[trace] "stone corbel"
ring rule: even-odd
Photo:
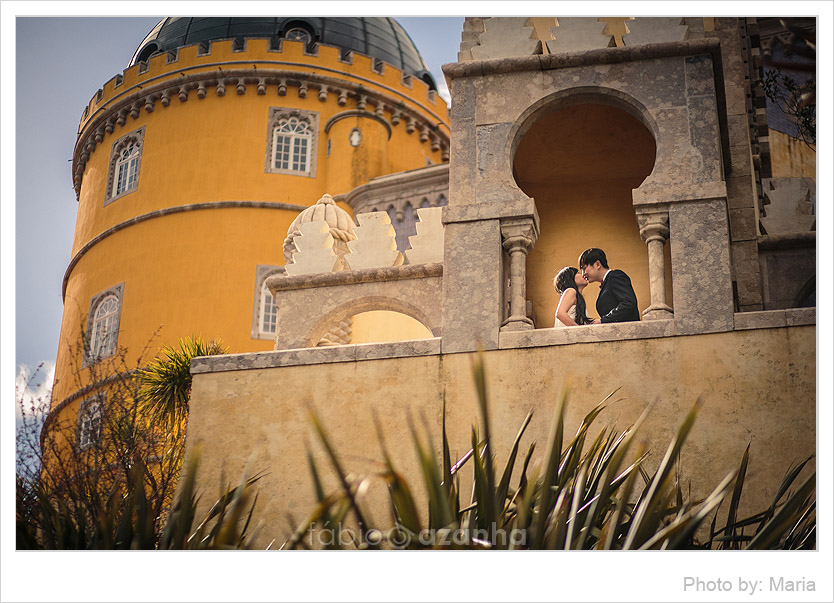
[[[665,266],[664,253],[664,246],[670,235],[668,206],[653,206],[644,208],[636,208],[636,212],[640,236],[647,246],[648,251],[650,291],[651,305],[643,311],[643,318],[648,320],[670,318],[674,315],[672,308],[666,304]]]
[[[526,257],[536,242],[539,232],[538,220],[534,217],[512,218],[501,220],[500,227],[503,247],[510,256],[510,315],[502,324],[500,331],[517,331],[534,329],[533,321],[526,315]]]

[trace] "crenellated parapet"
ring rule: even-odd
[[[441,207],[418,209],[417,235],[410,237],[411,248],[404,254],[397,250],[394,231],[387,212],[360,213],[356,217],[359,225],[355,228],[337,227],[345,212],[334,205],[331,196],[325,195],[319,202],[303,211],[291,226],[284,247],[290,256],[285,273],[267,278],[266,284],[276,301],[276,349],[349,343],[345,329],[351,316],[364,311],[385,310],[405,314],[422,323],[436,336],[440,334],[444,235]],[[332,233],[348,232],[347,249]]]
[[[403,128],[407,135],[414,136],[432,152],[442,151],[443,158],[447,161],[449,145],[448,110],[445,103],[425,82],[376,59],[330,46],[318,45],[309,53],[301,42],[284,41],[273,49],[267,39],[250,39],[237,46],[232,39],[191,45],[141,61],[110,80],[95,95],[83,113],[73,157],[73,183],[78,196],[87,165],[93,153],[113,135],[117,136],[141,116],[159,110],[171,110],[188,102],[200,102],[211,97],[235,97],[249,94],[277,97],[316,98],[322,104],[335,104],[339,109],[325,126],[329,126],[341,117],[354,116],[366,117],[383,123],[390,135],[392,128]]]

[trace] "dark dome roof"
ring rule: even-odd
[[[435,90],[436,85],[416,47],[401,25],[389,17],[344,17],[340,18],[320,17],[226,17],[188,18],[170,17],[161,21],[142,42],[130,62],[131,66],[157,53],[200,42],[234,38],[271,38],[275,44],[291,30],[300,28],[308,32],[311,43],[320,43],[367,55],[379,59],[427,82]]]

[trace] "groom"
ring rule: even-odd
[[[582,253],[579,259],[579,266],[585,279],[590,283],[595,282],[601,283],[596,305],[597,311],[601,318],[592,320],[592,324],[633,321],[640,321],[636,296],[629,278],[622,270],[609,270],[605,253],[600,248],[591,248]]]

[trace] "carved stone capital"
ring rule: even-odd
[[[526,252],[532,248],[537,240],[539,232],[539,228],[538,221],[532,217],[527,217],[523,218],[511,218],[501,220],[500,227],[503,247],[509,251],[520,248]]]
[[[669,214],[668,207],[653,207],[644,211],[637,210],[636,214],[640,235],[643,241],[647,243],[654,240],[658,240],[664,242],[668,239],[670,234],[669,223]]]

